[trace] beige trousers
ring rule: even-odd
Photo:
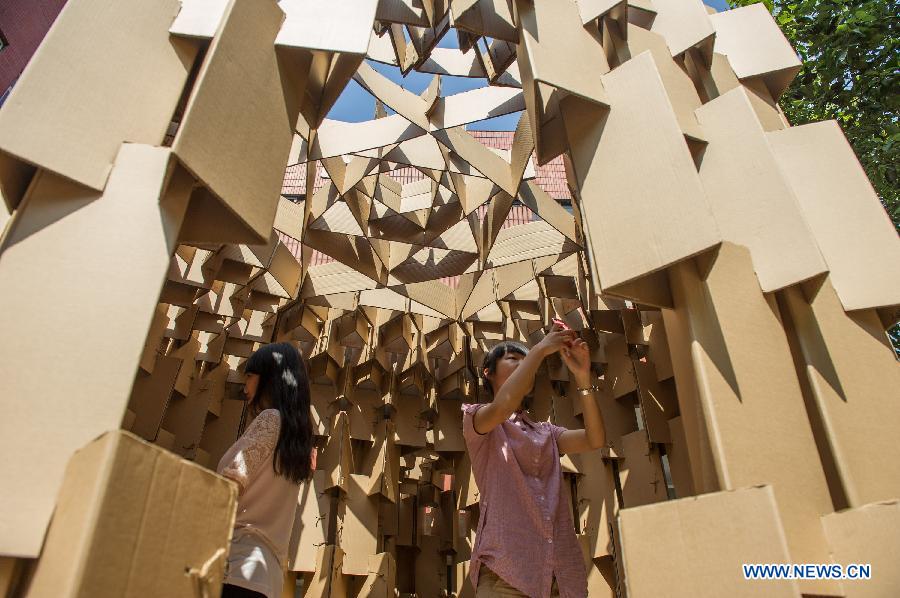
[[[479,576],[478,586],[476,590],[475,598],[515,597],[528,598],[528,596],[506,582],[486,566],[482,565],[480,569]],[[551,597],[558,598],[559,593],[555,577],[552,582],[551,593]]]

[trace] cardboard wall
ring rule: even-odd
[[[575,514],[591,596],[746,593],[732,561],[754,558],[829,563],[866,548],[846,532],[857,519],[872,528],[865,505],[898,497],[894,464],[896,361],[882,333],[896,320],[898,240],[836,123],[789,127],[776,102],[800,67],[772,17],[759,5],[711,15],[699,0],[609,1],[406,1],[347,3],[251,1],[138,3],[71,0],[0,112],[0,289],[0,360],[8,369],[0,447],[5,455],[0,520],[0,581],[37,567],[38,580],[104,578],[102,563],[66,561],[45,534],[53,508],[108,509],[102,520],[83,524],[86,537],[101,538],[122,515],[115,493],[68,500],[63,471],[76,449],[109,430],[127,429],[158,446],[151,449],[123,432],[102,437],[136,447],[128,474],[140,477],[156,458],[197,473],[173,454],[212,470],[248,422],[240,392],[243,363],[263,342],[292,341],[308,361],[318,470],[299,496],[287,581],[302,578],[308,596],[474,593],[466,579],[481,499],[461,437],[461,404],[488,400],[477,378],[484,354],[503,338],[536,344],[555,317],[565,321],[589,343],[606,435],[604,448],[562,459],[564,493]],[[533,418],[576,429],[584,424],[568,371],[556,357],[547,359],[536,377]],[[374,119],[354,124],[324,118],[352,77],[373,97]],[[436,76],[420,95],[394,82],[364,58]],[[476,138],[465,128],[482,120],[519,112],[518,127],[507,137]],[[185,580],[105,577],[153,594],[177,595]],[[807,581],[772,591],[834,596],[857,590],[835,582]],[[484,79],[486,86],[456,94],[443,94],[440,74]],[[278,195],[284,168],[305,168],[305,194]],[[155,564],[160,554],[140,549],[134,563]],[[889,540],[863,554],[882,563]],[[456,36],[460,50],[437,47],[447,35]],[[557,201],[564,174],[571,203]],[[892,577],[866,587],[889,593]],[[188,513],[193,499],[175,497]],[[140,483],[170,487],[151,476]]]

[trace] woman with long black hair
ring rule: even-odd
[[[310,411],[310,391],[306,367],[298,351],[288,343],[262,345],[246,362],[244,394],[249,403],[248,410],[253,420],[239,439],[223,456],[217,468],[219,473],[237,482],[240,488],[233,540],[227,564],[222,598],[280,598],[288,545],[293,525],[300,485],[310,477],[314,466],[311,460],[312,446],[312,431]]]

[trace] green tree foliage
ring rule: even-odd
[[[900,2],[896,0],[762,0],[804,63],[803,68],[780,100],[781,107],[791,124],[796,125],[830,119],[839,122],[896,228],[900,231],[900,185],[898,181],[898,163],[900,159],[900,41],[897,36],[900,23]],[[888,331],[896,352],[900,357],[900,324]],[[760,0],[728,0],[732,7],[754,4]]]
[[[896,0],[763,0],[805,65],[779,102],[792,126],[834,118],[839,122],[894,224],[900,230],[900,185],[898,181],[898,162],[900,158],[900,41],[897,34],[900,21],[900,2]],[[759,0],[729,0],[733,7],[755,4]]]

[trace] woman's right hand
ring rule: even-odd
[[[538,350],[545,356],[557,352],[564,347],[569,346],[572,342],[578,338],[577,332],[572,330],[565,330],[555,322],[549,331],[545,336],[533,349]]]

